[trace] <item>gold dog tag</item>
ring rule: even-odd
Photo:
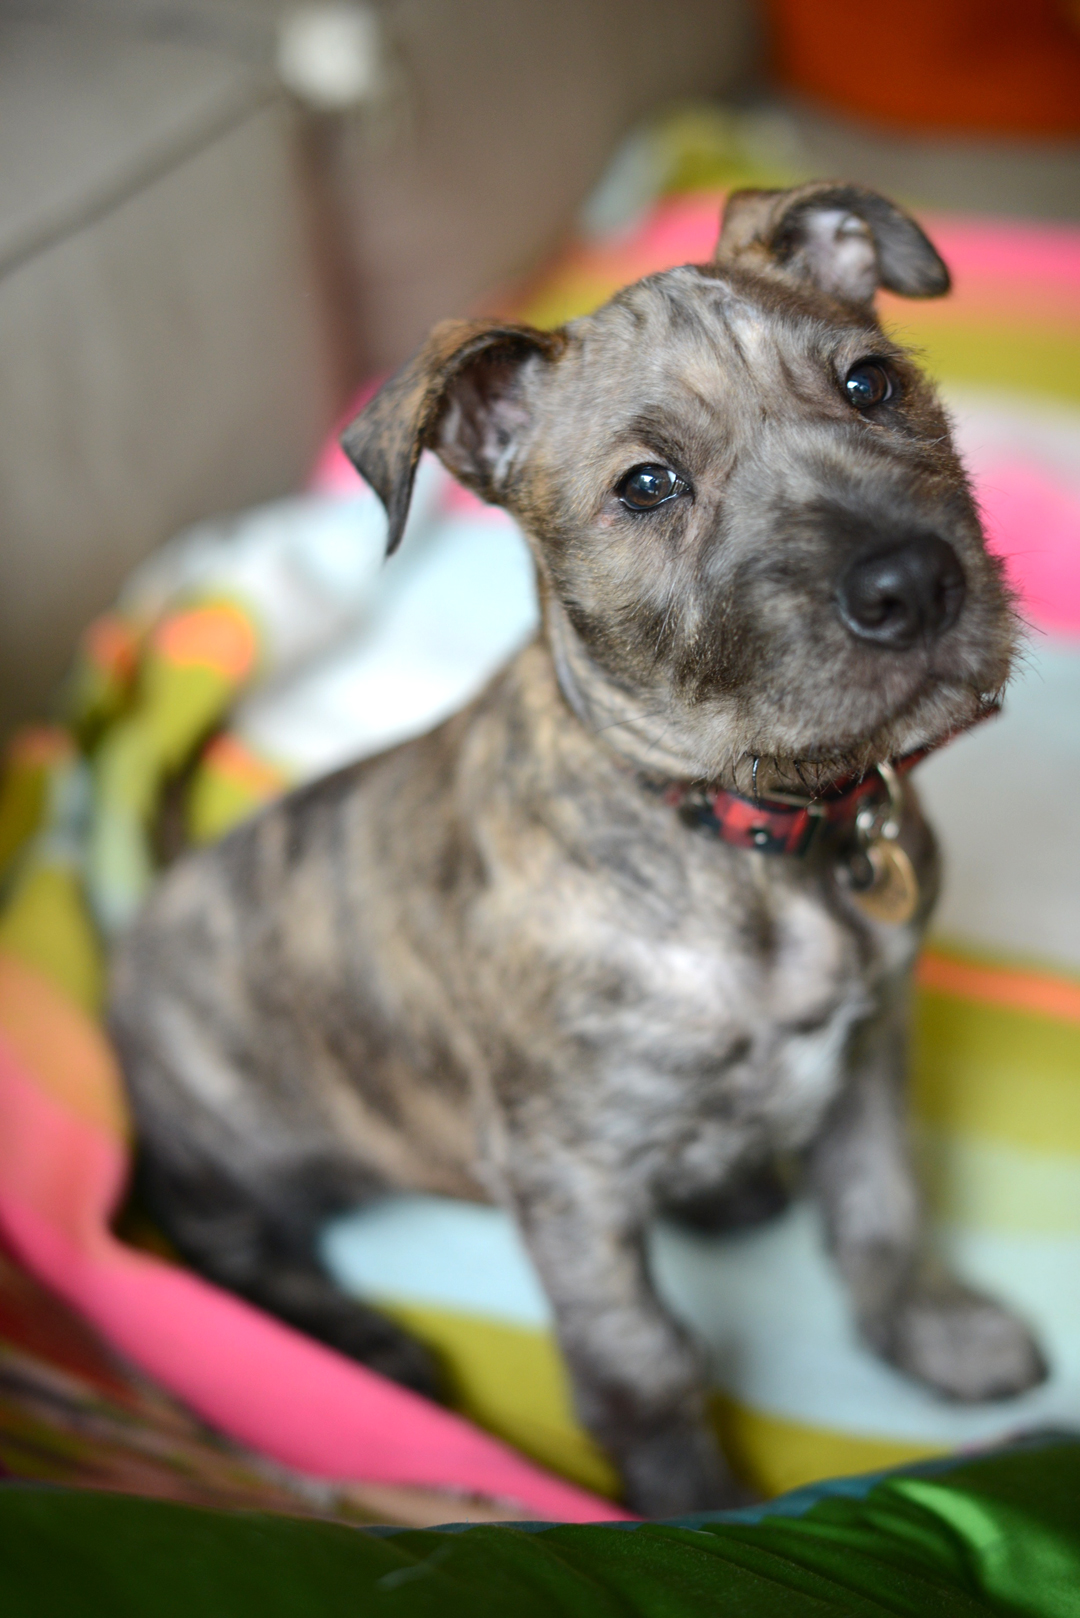
[[[880,839],[871,844],[865,852],[873,872],[873,882],[867,887],[850,889],[850,896],[863,913],[873,921],[895,925],[904,925],[912,919],[918,907],[920,894],[918,880],[911,862],[905,851],[894,842]]]

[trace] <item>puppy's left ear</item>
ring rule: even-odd
[[[527,365],[554,360],[566,344],[564,335],[522,325],[452,320],[438,324],[417,354],[383,386],[340,437],[343,450],[383,502],[389,519],[387,555],[397,549],[405,526],[417,464],[424,448],[432,448],[452,473],[486,500],[498,500],[516,443],[528,420],[522,378]]]
[[[832,296],[854,304],[870,304],[879,286],[909,297],[938,297],[951,289],[948,270],[934,247],[916,222],[881,195],[858,186],[825,182],[815,182],[787,191],[743,191],[732,193],[725,209],[715,257],[717,263],[742,261],[761,267],[770,266],[795,279],[809,281]]]

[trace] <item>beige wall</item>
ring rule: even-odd
[[[559,239],[623,133],[640,114],[670,99],[731,89],[748,77],[758,56],[753,8],[747,0],[404,0],[388,12],[388,25],[400,51],[408,97],[404,128],[386,146],[371,138],[362,120],[345,125],[340,143],[338,177],[360,297],[367,356],[376,367],[398,363],[435,319],[462,310],[488,288],[533,266]]]
[[[98,223],[56,244],[0,281],[0,727],[45,705],[82,625],[109,601],[130,566],[180,526],[198,517],[286,492],[299,482],[341,399],[317,269],[293,171],[289,108],[280,103],[262,111]]]

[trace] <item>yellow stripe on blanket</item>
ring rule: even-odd
[[[712,1415],[725,1449],[740,1477],[756,1490],[769,1498],[827,1478],[884,1470],[948,1451],[948,1445],[870,1437],[803,1423],[755,1410],[716,1393],[712,1401]]]
[[[980,320],[965,318],[947,304],[932,316],[929,310],[905,311],[902,318],[887,321],[888,328],[900,343],[918,350],[932,376],[940,381],[1048,395],[1075,404],[1080,402],[1080,328],[1023,317],[1011,319],[997,315]]]
[[[106,973],[103,954],[87,910],[80,874],[69,866],[41,861],[29,865],[18,881],[0,917],[0,949],[38,971],[74,1005],[89,1013],[99,1012],[104,998]]]
[[[939,1222],[969,1230],[1019,1235],[1080,1236],[1080,1156],[1068,1152],[1032,1151],[1001,1142],[959,1135],[924,1125],[917,1132],[920,1172],[933,1216]]]
[[[917,1117],[943,1134],[995,1141],[1030,1151],[1080,1155],[1080,986],[1067,978],[934,952],[926,958],[921,969],[914,1042],[913,1097]]]
[[[12,862],[39,828],[49,803],[51,773],[74,758],[77,750],[70,733],[56,725],[27,726],[14,734],[5,750],[0,777],[0,877],[6,877]]]
[[[430,1347],[442,1363],[454,1407],[556,1471],[582,1485],[612,1498],[618,1494],[618,1481],[611,1466],[574,1417],[564,1365],[552,1335],[540,1329],[530,1329],[451,1310],[394,1301],[380,1307]],[[945,1451],[946,1446],[924,1441],[889,1439],[831,1430],[753,1409],[717,1392],[711,1402],[712,1419],[739,1475],[753,1490],[772,1496],[827,1476],[874,1471]]]
[[[444,1308],[396,1301],[380,1301],[380,1307],[435,1352],[445,1375],[453,1407],[581,1486],[614,1498],[619,1493],[618,1477],[602,1453],[574,1418],[564,1364],[553,1337],[548,1332]]]

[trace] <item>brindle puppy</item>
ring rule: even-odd
[[[658,787],[715,783],[743,793],[816,792],[933,743],[980,717],[1006,682],[1017,629],[998,563],[989,556],[944,411],[910,356],[882,332],[871,307],[878,284],[917,298],[947,291],[947,270],[917,225],[880,197],[847,185],[733,197],[714,262],[650,276],[557,333],[487,323],[445,323],[348,429],[345,447],[389,510],[391,550],[403,530],[417,458],[426,445],[468,486],[517,516],[534,550],[544,630],[468,709],[422,738],[303,789],[166,876],[119,956],[112,1013],[141,1129],[149,1188],[177,1245],[208,1274],[396,1378],[430,1387],[425,1354],[383,1317],[338,1295],[313,1259],[313,1232],[326,1209],[403,1188],[499,1202],[513,1211],[554,1307],[580,1416],[620,1467],[629,1503],[645,1514],[666,1515],[722,1503],[733,1489],[705,1425],[702,1356],[656,1298],[643,1255],[643,1230],[656,1210],[696,1205],[781,1155],[804,1161],[865,1340],[896,1365],[952,1398],[976,1400],[1017,1393],[1044,1375],[1037,1347],[1014,1317],[928,1264],[903,1123],[908,979],[937,881],[933,839],[909,791],[899,841],[918,873],[922,904],[910,925],[871,920],[846,881],[847,845],[827,824],[804,857],[749,851],[687,824]]]

